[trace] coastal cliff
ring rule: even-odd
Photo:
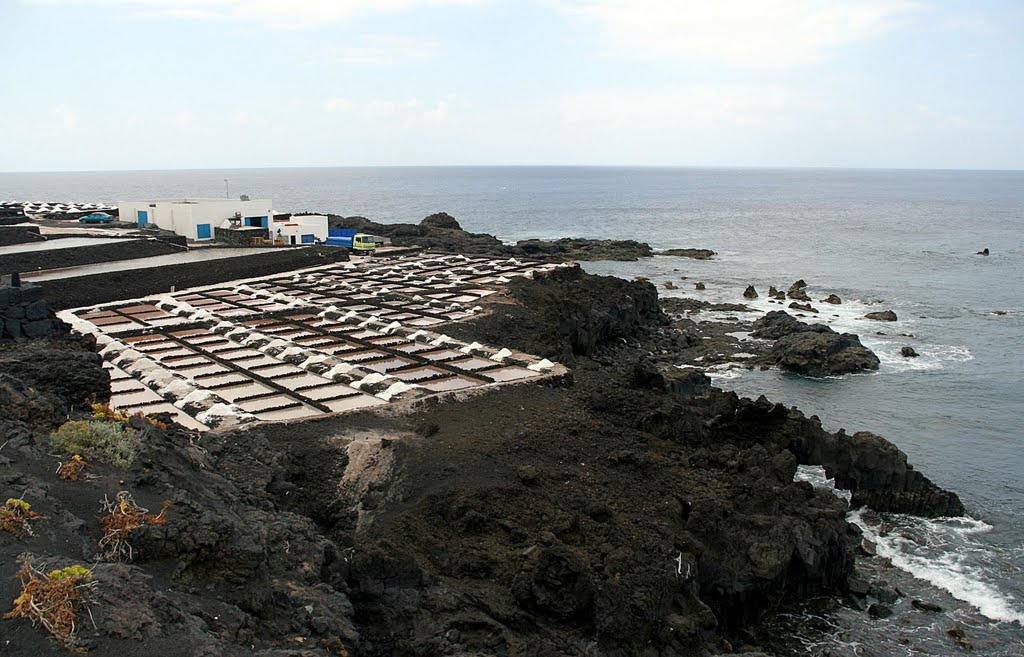
[[[669,325],[650,283],[595,276],[571,267],[535,281],[515,280],[483,317],[448,331],[559,359],[572,367],[572,376],[546,385],[506,386],[483,395],[436,397],[394,414],[357,413],[310,422],[196,436],[178,427],[133,421],[144,440],[135,462],[126,469],[93,462],[90,478],[68,483],[53,476],[57,457],[45,437],[63,421],[109,395],[109,384],[89,343],[59,333],[41,340],[0,344],[0,389],[8,412],[1,420],[0,482],[8,496],[21,495],[44,517],[31,537],[0,537],[0,601],[17,597],[17,556],[27,552],[54,568],[92,560],[102,534],[96,520],[99,500],[125,489],[150,510],[172,501],[166,524],[144,526],[131,534],[132,560],[95,566],[94,629],[83,629],[78,645],[97,655],[604,655],[699,655],[755,649],[747,630],[784,602],[845,591],[853,569],[855,544],[842,499],[794,479],[798,464],[819,464],[860,502],[882,509],[934,515],[962,512],[959,500],[912,469],[899,449],[876,435],[831,433],[796,409],[720,391],[698,373],[684,373],[648,357],[693,345],[700,337]],[[23,621],[1,620],[11,655],[65,654],[65,649]]]

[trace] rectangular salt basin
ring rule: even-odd
[[[310,406],[303,405],[298,406],[262,412],[255,414],[258,419],[264,421],[281,421],[297,419],[322,415],[322,412]]]
[[[202,358],[202,362],[209,362],[192,350],[178,345],[174,343],[169,343],[166,348],[155,349],[149,348],[146,349],[147,356],[156,360],[163,362],[165,365],[172,366],[184,357]]]
[[[348,386],[341,384],[330,384],[321,386],[314,388],[308,388],[301,391],[301,396],[312,400],[319,401],[336,399],[350,396],[364,394]]]
[[[214,389],[219,386],[224,386],[252,381],[249,377],[237,372],[229,372],[227,373],[218,373],[204,376],[194,377],[198,386],[209,389]]]
[[[145,386],[139,381],[130,377],[128,378],[122,378],[117,380],[111,379],[110,389],[112,394],[126,393],[133,391],[145,389]]]
[[[414,361],[396,357],[370,362],[365,361],[360,363],[361,366],[378,372],[385,373],[391,370],[396,369],[414,364]]]
[[[155,312],[164,312],[154,305],[148,304],[142,304],[140,305],[127,306],[118,308],[119,312],[127,314],[133,314]]]
[[[170,340],[162,339],[164,340],[150,341],[145,342],[129,343],[126,339],[126,343],[131,348],[141,352],[147,353],[150,357],[156,357],[154,354],[182,348],[178,343]],[[190,351],[189,353],[195,353]]]
[[[314,374],[306,372],[294,375],[274,378],[274,383],[285,387],[294,391],[299,391],[305,388],[313,387],[327,383],[329,380]]]
[[[164,401],[160,395],[148,388],[117,394],[112,394],[110,404],[112,408],[126,408],[140,405],[152,402]]]
[[[322,402],[333,412],[344,412],[362,408],[375,406],[387,403],[383,400],[376,397],[360,393],[359,395],[351,396],[339,399]]]
[[[442,350],[427,352],[422,352],[417,355],[432,361],[445,361],[465,356],[466,355],[461,352],[449,349],[440,349]]]
[[[221,373],[230,371],[227,368],[217,363],[210,363],[206,365],[194,366],[185,368],[175,369],[176,372],[188,378],[192,378]]]
[[[406,382],[418,382],[427,379],[449,375],[450,373],[444,370],[430,366],[423,367],[392,373],[392,376]]]
[[[231,346],[214,345],[204,348],[213,353],[218,357],[225,360],[234,361],[249,358],[264,356],[263,352],[250,348],[241,346],[236,343],[227,343]]]
[[[445,364],[467,371],[474,371],[489,367],[497,366],[499,363],[485,358],[475,357],[471,357],[471,358],[449,361]]]
[[[275,378],[285,376],[291,374],[298,374],[304,372],[300,368],[286,363],[280,363],[280,361],[275,361],[276,365],[266,367],[254,368],[250,368],[251,373],[268,378]]]
[[[127,379],[134,379],[131,375],[110,363],[105,362],[103,366],[108,370],[111,382],[124,380]]]
[[[248,412],[253,413],[301,405],[295,398],[282,394],[277,395],[244,401],[238,403],[239,407]]]
[[[207,365],[213,363],[209,358],[195,354],[191,352],[186,352],[186,355],[177,355],[160,359],[163,366],[168,368],[175,369],[184,368],[199,365]]]
[[[426,389],[436,392],[447,392],[476,386],[481,384],[480,383],[458,376],[454,376],[447,378],[437,379],[417,384]]]
[[[232,360],[232,365],[236,367],[252,371],[256,371],[257,368],[276,365],[282,362],[267,355],[261,354],[257,357],[247,357],[242,359]]]
[[[519,367],[513,366],[507,366],[500,369],[483,372],[480,374],[498,382],[503,382],[512,381],[539,376],[539,373]]]
[[[254,381],[250,381],[247,383],[216,388],[214,391],[217,395],[230,402],[234,402],[245,399],[275,392],[274,389]]]
[[[346,361],[361,362],[369,359],[380,358],[389,355],[385,352],[374,350],[364,350],[366,351],[361,351],[339,354],[338,357]]]
[[[227,341],[224,337],[215,333],[207,333],[209,334],[190,336],[182,340],[188,344],[201,345],[207,345],[213,343]]]

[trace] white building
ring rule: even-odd
[[[287,244],[313,244],[318,242],[322,243],[326,242],[328,235],[328,218],[323,215],[292,215],[290,216],[274,217],[270,226],[271,239],[283,238]]]
[[[176,200],[138,201],[123,201],[118,204],[120,222],[136,222],[140,228],[150,224],[174,232],[191,240],[211,240],[214,236],[214,229],[234,219],[242,226],[257,226],[270,229],[270,220],[273,216],[272,201],[267,199],[250,200],[245,196],[241,199],[191,198]]]

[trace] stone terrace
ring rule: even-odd
[[[171,413],[182,425],[198,430],[250,422],[297,420],[454,391],[539,378],[566,371],[559,365],[508,349],[458,341],[438,332],[445,324],[469,318],[482,310],[477,304],[517,276],[531,277],[559,266],[511,259],[418,255],[387,260],[375,259],[334,264],[285,274],[192,289],[161,296],[64,311],[59,315],[79,332],[95,334],[112,381],[111,407],[127,413]]]

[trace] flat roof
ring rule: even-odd
[[[248,203],[253,202],[266,203],[270,203],[271,199],[252,198],[246,201],[240,199],[220,198],[186,197],[187,198],[165,199],[148,199],[120,200],[119,204],[163,203],[185,203],[189,204],[206,203]]]

